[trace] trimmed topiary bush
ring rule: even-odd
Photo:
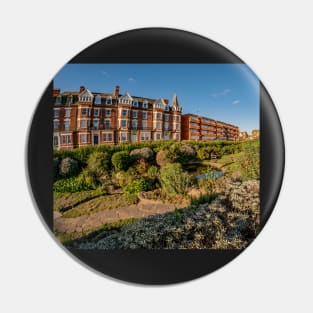
[[[154,154],[152,149],[148,147],[146,147],[139,149],[135,149],[130,152],[130,155],[133,160],[141,160],[139,159],[151,160]]]
[[[76,160],[69,157],[67,157],[61,161],[59,168],[59,172],[60,176],[65,178],[68,177],[76,176],[79,172],[79,168],[78,163]]]
[[[131,158],[128,152],[126,151],[122,151],[114,153],[111,160],[114,167],[116,171],[122,171],[127,170],[131,163]]]
[[[159,150],[161,151],[157,152],[156,157],[156,163],[161,167],[166,165],[166,164],[171,162],[171,161],[168,156],[168,151],[166,150]]]
[[[160,179],[162,187],[162,188],[166,193],[173,194],[184,194],[186,193],[188,188],[191,186],[192,180],[191,176],[186,172],[183,170],[181,164],[177,163],[170,163],[161,168],[160,175]]]

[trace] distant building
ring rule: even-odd
[[[241,132],[239,134],[239,140],[245,140],[249,138],[249,136],[247,132],[245,131]]]
[[[255,139],[259,137],[260,135],[260,131],[258,130],[252,130],[252,133],[250,137],[251,139]]]
[[[166,99],[153,99],[142,97],[132,96],[128,93],[121,95],[119,92],[119,86],[116,86],[113,93],[106,93],[92,92],[81,85],[80,91],[67,91],[61,93],[60,89],[54,89],[53,93],[54,103],[54,111],[53,122],[54,126],[53,141],[53,145],[55,149],[70,149],[83,146],[104,144],[111,145],[122,143],[137,142],[142,142],[154,140],[181,140],[181,115],[182,109],[175,94],[171,103]]]
[[[233,141],[238,140],[239,136],[239,129],[237,126],[233,125],[223,122],[214,120],[210,118],[192,114],[183,114],[182,117],[182,131],[181,135],[183,140],[195,140],[199,141],[218,140],[226,140]]]

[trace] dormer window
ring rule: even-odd
[[[136,107],[138,107],[138,101],[136,100],[133,101],[133,106]]]
[[[146,101],[144,101],[142,105],[143,108],[147,109],[148,107],[148,102]]]
[[[169,111],[169,106],[167,105],[166,104],[165,111]]]
[[[73,96],[71,95],[67,97],[67,104],[70,105],[73,103]]]
[[[112,103],[112,99],[113,98],[110,97],[106,98],[106,103],[107,105],[111,105]]]
[[[95,101],[94,104],[101,105],[101,97],[102,96],[98,95],[95,97]]]
[[[57,96],[55,102],[55,104],[59,105],[62,104],[62,97],[61,96]]]

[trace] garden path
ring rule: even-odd
[[[142,218],[148,216],[157,214],[161,214],[172,211],[176,209],[186,207],[185,203],[168,204],[157,200],[141,199],[137,204],[136,204],[109,210],[105,210],[92,214],[88,215],[84,215],[73,218],[64,218],[60,212],[54,211],[54,230],[58,232],[67,233],[80,232],[92,229],[100,226],[107,223],[111,223],[126,219],[135,218]]]

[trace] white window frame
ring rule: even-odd
[[[112,97],[108,97],[107,99],[106,97],[106,103],[105,101],[106,105],[111,105],[112,103]]]
[[[142,105],[143,108],[148,108],[148,102],[146,101],[144,101]]]
[[[133,129],[137,129],[138,125],[138,121],[136,120],[132,120],[132,127]]]
[[[101,105],[101,96],[100,95],[96,95],[95,99],[94,104]]]
[[[132,111],[132,117],[134,118],[138,118],[138,111]]]
[[[144,112],[146,111],[142,112],[142,119],[145,120],[148,118],[148,112]]]
[[[111,129],[111,120],[109,119],[105,119],[104,126],[105,129]],[[108,128],[107,126],[107,121],[109,126]]]
[[[100,115],[100,109],[99,108],[95,108],[94,111],[94,116],[95,116],[99,117]],[[97,111],[97,115],[96,113]]]
[[[80,128],[87,128],[88,124],[87,120],[80,120]],[[85,123],[85,126],[82,126],[82,123]]]
[[[81,145],[82,144],[86,144],[88,141],[87,134],[80,134],[79,137]],[[85,140],[82,140],[82,138],[85,138]]]
[[[54,111],[54,118],[59,118],[60,114],[60,108],[55,108]],[[57,111],[57,115],[56,113]]]

